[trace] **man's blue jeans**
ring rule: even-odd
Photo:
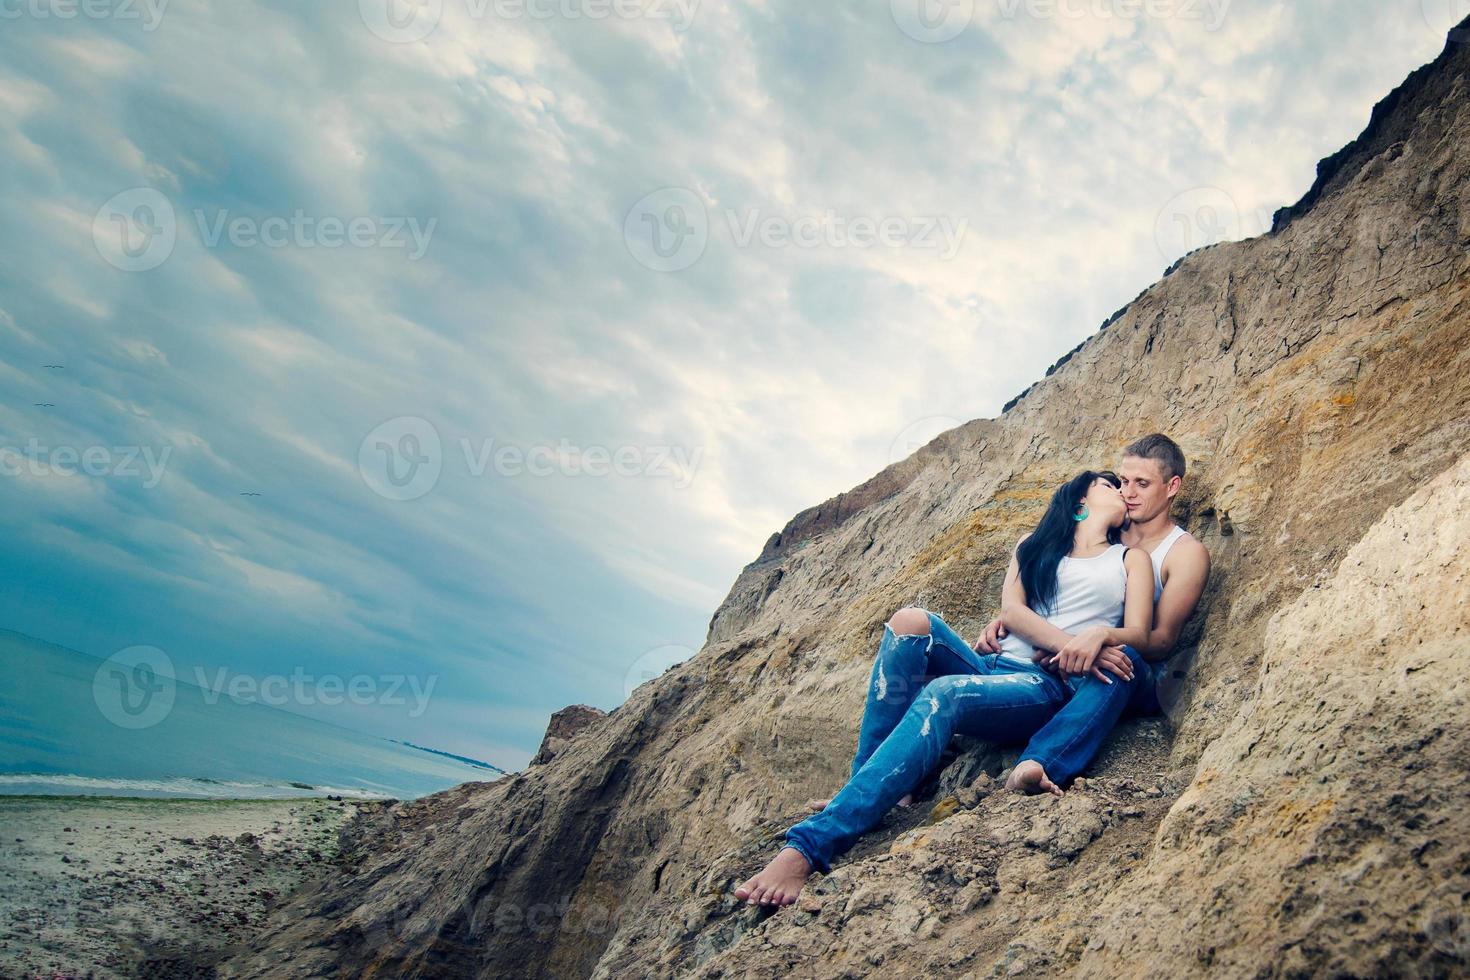
[[[1038,761],[1053,781],[1062,786],[1090,762],[1120,715],[1131,704],[1142,713],[1157,711],[1151,666],[1131,648],[1125,648],[1135,667],[1131,683],[1110,674],[1112,685],[1090,676],[1061,679],[1035,664],[1025,665],[994,654],[980,655],[936,614],[929,612],[930,633],[897,635],[887,624],[871,671],[866,705],[850,779],[824,810],[788,829],[784,843],[802,853],[817,871],[830,872],[830,860],[846,851],[934,768],[954,733],[1005,743],[1030,740],[1020,758]]]

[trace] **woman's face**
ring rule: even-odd
[[[1127,509],[1121,490],[1103,478],[1099,477],[1093,481],[1084,499],[1089,515],[1096,515],[1110,527],[1121,526],[1127,515]]]

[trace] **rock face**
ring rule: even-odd
[[[1380,105],[1363,136],[1321,165],[1317,185],[1263,237],[1195,251],[1134,300],[999,418],[963,424],[842,497],[798,516],[738,578],[697,656],[646,685],[544,764],[493,784],[473,784],[389,810],[368,824],[335,877],[295,897],[257,947],[221,968],[222,976],[753,976],[966,975],[1307,975],[1463,974],[1470,966],[1470,746],[1465,733],[1470,647],[1470,100],[1470,44],[1453,43]],[[1058,483],[1081,467],[1114,463],[1127,441],[1155,429],[1173,434],[1191,461],[1177,516],[1212,552],[1214,575],[1169,676],[1165,717],[1124,723],[1065,799],[995,792],[1006,752],[964,742],[913,811],[898,812],[776,914],[735,903],[729,891],[768,858],[808,797],[833,793],[843,782],[855,743],[867,673],[886,618],[904,603],[922,603],[971,636],[994,611],[1008,551]]]
[[[562,708],[552,715],[538,751],[531,761],[530,765],[544,764],[549,761],[567,745],[571,739],[595,722],[607,716],[605,711],[592,706],[579,704]]]

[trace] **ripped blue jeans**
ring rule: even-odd
[[[788,829],[784,842],[804,855],[816,871],[829,872],[831,859],[846,851],[906,794],[914,790],[936,765],[954,733],[1010,744],[1030,739],[1020,758],[1038,760],[1055,783],[1062,786],[1088,764],[1125,708],[1155,712],[1151,666],[1131,648],[1125,648],[1135,668],[1132,682],[1113,676],[1111,685],[1088,675],[1063,680],[1034,664],[1023,664],[995,654],[979,654],[936,614],[929,612],[930,633],[897,635],[887,624],[871,672],[865,710],[849,781],[822,811]]]

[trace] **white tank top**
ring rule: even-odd
[[[1187,532],[1179,525],[1174,525],[1170,532],[1150,553],[1154,576],[1154,601],[1156,605],[1163,589],[1162,576],[1162,566],[1168,552],[1174,543]]]
[[[1074,635],[1084,629],[1095,625],[1118,626],[1123,619],[1127,574],[1123,559],[1126,547],[1116,543],[1098,556],[1082,559],[1065,556],[1059,562],[1057,591],[1050,606],[1043,612],[1038,610],[1048,622],[1060,629]],[[1001,656],[1012,661],[1031,664],[1034,646],[1010,631],[1001,641]]]

